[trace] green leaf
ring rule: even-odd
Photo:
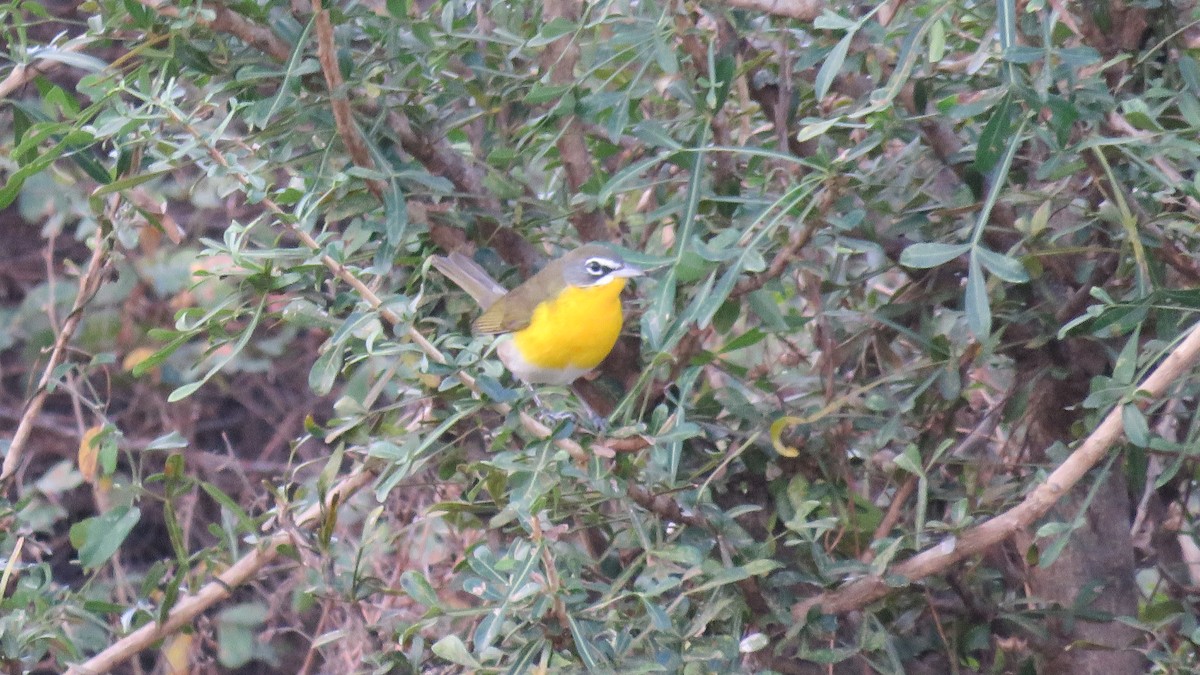
[[[308,383],[313,392],[322,396],[329,394],[342,370],[344,350],[340,344],[333,344],[327,343],[324,350],[319,354],[309,372]]]
[[[1148,423],[1144,414],[1135,404],[1129,403],[1122,406],[1122,418],[1125,435],[1133,445],[1144,448],[1149,446],[1151,438]]]
[[[796,141],[803,142],[821,136],[828,130],[842,121],[842,117],[835,117],[830,119],[822,120],[804,125],[796,135]]]
[[[115,181],[109,182],[96,190],[89,196],[89,202],[92,209],[98,213],[104,210],[103,198],[111,194],[123,192],[171,173],[172,169],[164,169],[159,171],[151,171],[125,177]]]
[[[970,244],[951,244],[932,242],[926,243],[916,243],[909,246],[900,254],[900,264],[906,267],[918,269],[926,269],[939,266],[968,252],[971,248]]]
[[[436,592],[425,576],[418,571],[409,570],[402,574],[400,580],[401,587],[410,598],[430,609],[440,608],[441,604]]]
[[[598,636],[591,635],[585,632],[578,618],[573,614],[568,614],[567,618],[576,652],[588,672],[599,672],[606,669],[601,667],[607,663],[602,654],[594,647],[594,643]]]
[[[56,161],[68,148],[69,144],[65,141],[60,141],[50,148],[41,153],[36,155],[16,171],[7,176],[7,181],[0,191],[0,209],[8,207],[15,200],[26,180],[31,176],[44,170]],[[39,133],[31,134],[19,144],[10,151],[14,157],[28,157],[36,148],[41,139],[47,134],[47,130],[43,129]]]
[[[518,399],[521,393],[518,390],[505,387],[500,381],[493,377],[483,374],[479,374],[476,378],[476,383],[481,393],[487,400],[500,403],[510,403]]]
[[[844,17],[836,13],[826,6],[821,15],[816,18],[813,23],[814,28],[821,30],[838,31],[848,31],[854,29],[858,24],[858,22]]]
[[[1112,380],[1117,386],[1129,386],[1133,384],[1136,377],[1140,342],[1140,330],[1135,328],[1119,353],[1113,365]]]
[[[203,380],[183,385],[173,390],[168,396],[168,402],[174,403],[190,396],[205,384]]]
[[[850,47],[857,32],[852,30],[843,36],[826,57],[814,80],[814,94],[817,100],[824,99],[834,79],[841,70]]]
[[[37,51],[36,55],[37,59],[55,62],[59,63],[88,72],[99,72],[107,68],[108,64],[95,56],[79,51],[73,51],[56,48],[45,48]]]
[[[522,101],[524,104],[532,106],[561,99],[565,94],[571,90],[574,85],[566,84],[544,84],[538,83],[531,88]]]
[[[991,317],[989,301],[984,275],[976,256],[971,256],[969,262],[969,268],[966,287],[965,309],[968,326],[975,337],[981,341],[987,340],[991,331]]]
[[[257,604],[240,604],[223,610],[216,616],[218,649],[218,661],[227,668],[238,668],[247,664],[260,653],[257,634],[259,629],[268,617],[268,611],[264,606]]]
[[[994,168],[1011,139],[1013,116],[1013,102],[1010,94],[1005,94],[993,109],[991,116],[981,132],[977,145],[975,159],[975,167],[980,173],[987,174]]]
[[[946,31],[945,22],[939,20],[933,23],[930,29],[928,60],[932,63],[939,63],[943,58],[945,53],[946,43]]]
[[[1018,260],[980,247],[975,250],[975,254],[979,257],[983,267],[996,276],[1009,283],[1024,283],[1029,281],[1029,276],[1023,264]]]
[[[895,457],[895,463],[897,467],[919,478],[924,478],[925,474],[919,450],[915,444],[909,444],[905,449],[905,451]]]
[[[461,639],[455,635],[447,635],[433,644],[430,650],[437,656],[458,665],[465,666],[473,670],[482,670],[483,666],[471,654]]]
[[[536,36],[532,37],[527,43],[529,47],[539,47],[547,45],[564,36],[573,33],[578,29],[578,25],[574,22],[564,17],[558,17],[543,25]]]
[[[408,0],[387,0],[386,5],[389,15],[394,18],[403,20],[407,20],[409,15],[409,7]]]
[[[1045,201],[1038,207],[1028,221],[1028,234],[1031,236],[1036,236],[1045,230],[1048,224],[1051,211],[1051,201]]]
[[[1180,75],[1188,90],[1194,96],[1200,96],[1200,66],[1198,66],[1196,60],[1186,53],[1180,53],[1175,58]]]
[[[722,346],[720,350],[721,353],[728,353],[751,346],[765,339],[766,334],[757,328],[753,328]]]
[[[764,575],[783,566],[780,562],[770,559],[758,559],[743,565],[724,569],[713,575],[708,581],[689,590],[690,594],[700,593],[717,587],[738,582],[750,577]]]
[[[242,507],[231,497],[219,488],[209,482],[203,482],[199,485],[211,498],[227,510],[236,520],[241,532],[248,533],[257,530],[257,524]]]
[[[71,528],[71,540],[79,552],[79,561],[85,569],[95,569],[109,560],[116,552],[140,520],[140,509],[123,505],[101,515],[79,522]]]
[[[231,361],[239,355],[248,343],[264,313],[264,308],[269,296],[264,294],[244,327],[239,338],[235,341],[216,358],[209,369],[199,381],[179,387],[168,396],[168,402],[176,402],[191,395],[202,386],[217,373],[224,369]]]
[[[189,442],[179,431],[172,431],[154,439],[146,446],[145,450],[150,451],[178,449],[188,447]]]

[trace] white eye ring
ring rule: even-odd
[[[585,269],[589,275],[598,277],[612,270],[600,261],[595,259],[591,259],[585,265]]]

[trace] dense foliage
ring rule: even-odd
[[[0,663],[7,672],[89,669],[274,672],[562,671],[811,672],[1188,672],[1197,660],[1195,501],[1196,384],[1186,368],[1159,384],[1138,385],[1188,335],[1199,302],[1200,14],[1192,3],[775,2],[463,1],[158,3],[153,0],[0,3],[4,44],[0,296],[5,495],[0,503]],[[464,249],[511,287],[549,258],[588,240],[607,240],[648,272],[627,295],[626,335],[593,381],[530,393],[500,368],[489,337],[470,334],[475,303],[428,266],[429,255]],[[1036,490],[1058,466],[1092,466],[1082,480]]]

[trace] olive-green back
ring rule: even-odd
[[[548,263],[542,270],[498,300],[472,323],[476,333],[491,334],[514,332],[528,327],[531,321],[534,308],[546,299],[558,295],[564,284],[561,268],[568,258],[564,257]]]

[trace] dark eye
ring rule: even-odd
[[[586,263],[585,268],[588,274],[595,277],[601,276],[608,272],[609,268],[599,261],[595,260],[590,260]]]

